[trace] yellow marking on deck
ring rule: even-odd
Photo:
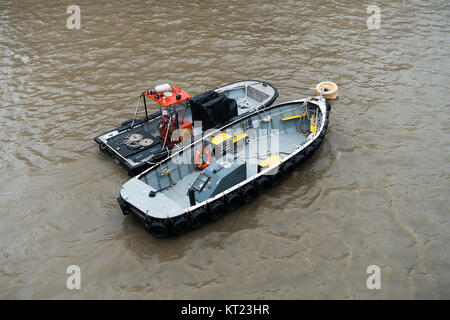
[[[306,116],[306,112],[301,113],[303,114],[295,115],[287,117],[280,119],[283,121],[294,119],[299,118]]]
[[[277,164],[283,160],[284,159],[277,155],[273,155],[268,158],[264,160],[257,164],[261,167],[271,167]]]
[[[247,134],[243,133],[244,134],[237,135],[237,136],[233,138],[233,143],[235,143],[240,140],[248,136]]]
[[[218,145],[226,141],[231,138],[232,138],[232,136],[224,132],[221,133],[211,138],[210,142],[216,145]]]
[[[315,125],[315,119],[314,115],[311,115],[310,126],[310,130],[312,133],[316,133],[317,131],[317,129]]]

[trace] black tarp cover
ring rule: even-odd
[[[238,116],[238,113],[236,100],[230,99],[223,94],[211,90],[193,97],[189,102],[191,109],[193,121],[202,121],[202,130],[204,131],[215,127],[219,127],[226,124],[232,119]]]

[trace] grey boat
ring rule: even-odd
[[[173,150],[171,156],[131,179],[122,186],[118,200],[124,215],[129,214],[154,236],[160,238],[172,235],[179,235],[190,229],[198,229],[208,221],[217,219],[227,212],[233,211],[291,174],[293,170],[318,149],[324,139],[329,121],[330,105],[323,96],[316,96],[258,109],[218,129],[208,131],[194,142]]]
[[[278,90],[266,82],[254,80],[246,80],[225,85],[193,97],[183,89],[171,84],[166,84],[158,86],[154,89],[146,91],[139,96],[133,119],[123,122],[121,126],[95,137],[94,141],[99,144],[100,151],[113,157],[115,161],[127,170],[131,176],[135,175],[168,156],[171,149],[184,139],[191,140],[196,131],[201,131],[220,127],[256,109],[269,106],[278,98]],[[159,104],[159,111],[148,115],[147,104],[150,100]],[[137,119],[138,109],[144,109],[145,117]],[[202,127],[196,126],[196,122],[202,122]]]

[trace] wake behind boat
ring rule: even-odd
[[[133,119],[123,122],[121,126],[94,138],[102,152],[110,155],[132,175],[136,174],[167,157],[171,149],[180,142],[192,139],[197,130],[203,131],[213,128],[218,128],[259,108],[270,106],[278,96],[278,90],[269,83],[255,80],[245,80],[225,85],[193,97],[183,89],[171,84],[161,85],[152,90],[148,90],[139,96]],[[147,101],[153,101],[158,103],[160,107],[159,111],[149,115],[147,107]],[[143,107],[145,111],[145,117],[141,119],[136,119],[138,109]],[[196,122],[201,122],[201,128],[197,128]]]
[[[263,192],[270,186],[276,185],[281,179],[286,177],[308,157],[318,149],[325,136],[329,121],[330,106],[324,97],[319,96],[290,102],[255,110],[219,129],[206,134],[202,138],[174,153],[168,158],[127,182],[121,189],[118,201],[124,214],[130,214],[155,237],[163,237],[182,234],[190,228],[197,229],[209,220],[216,220],[226,212],[234,210],[241,204],[250,202],[254,196]]]

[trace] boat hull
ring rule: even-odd
[[[271,170],[276,170],[278,174],[272,175],[259,174],[235,185],[235,186],[226,190],[215,197],[194,205],[179,213],[171,216],[166,217],[156,216],[144,211],[142,206],[139,208],[138,202],[128,199],[130,194],[127,185],[134,182],[130,180],[122,189],[118,201],[124,215],[130,214],[134,219],[155,237],[160,238],[179,235],[190,229],[198,229],[209,221],[216,220],[227,212],[235,210],[240,206],[250,202],[258,195],[263,193],[268,189],[276,185],[289,176],[296,168],[300,168],[304,162],[314,154],[320,147],[325,137],[329,122],[329,117],[331,108],[329,103],[322,98],[318,99],[323,99],[324,109],[324,117],[317,135],[310,141],[287,156],[280,162],[276,165],[271,167]],[[264,110],[269,110],[284,105],[285,104],[264,108]],[[150,168],[145,172],[140,175],[141,177],[154,168]],[[243,121],[252,114],[236,121]],[[137,183],[138,176],[132,180]]]

